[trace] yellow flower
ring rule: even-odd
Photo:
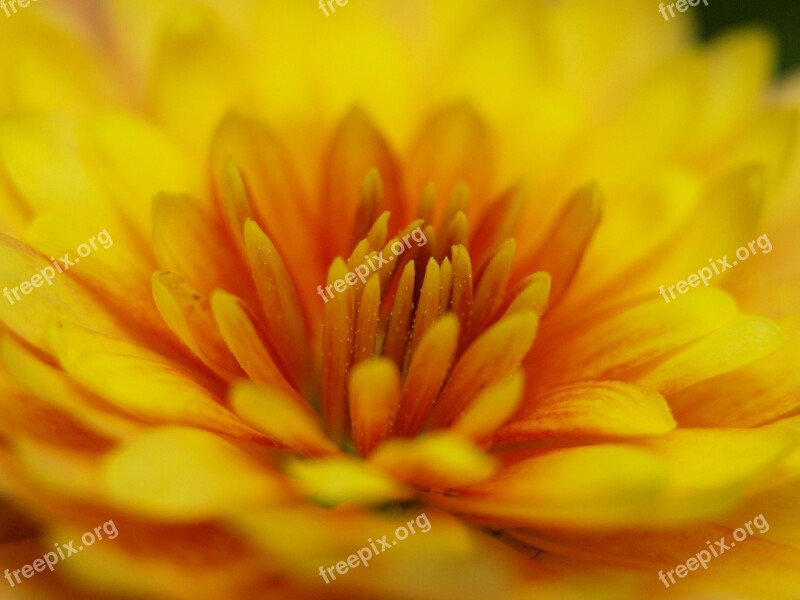
[[[772,43],[761,31],[736,31],[702,48],[692,42],[689,16],[665,24],[656,8],[634,0],[605,4],[585,0],[349,2],[328,17],[312,2],[112,0],[61,5],[39,2],[2,25],[0,74],[0,283],[8,293],[0,302],[0,483],[0,566],[19,597],[256,598],[650,598],[677,590],[684,597],[790,598],[800,587],[798,564],[800,292],[795,228],[800,222],[796,83],[770,88]],[[55,570],[15,579],[13,571],[112,519],[119,533],[59,561]],[[769,523],[692,574],[677,568],[711,545],[751,523]],[[386,536],[397,543],[374,549],[370,563],[345,560]],[[720,270],[719,263],[750,243],[748,257]],[[399,537],[423,516],[429,528]],[[711,265],[710,286],[693,283]]]

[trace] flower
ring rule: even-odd
[[[115,242],[12,303],[0,301],[0,361],[3,497],[3,563],[15,568],[112,517],[121,535],[18,585],[43,597],[294,598],[650,598],[663,588],[657,576],[760,513],[771,527],[697,574],[673,583],[685,593],[784,599],[797,588],[798,400],[798,263],[793,243],[797,214],[796,86],[790,82],[768,93],[772,46],[759,31],[734,32],[703,48],[692,43],[688,18],[665,24],[655,8],[629,0],[610,6],[585,1],[353,3],[325,19],[311,3],[110,1],[60,7],[41,4],[9,21],[2,69],[0,278],[15,287],[105,229]],[[766,232],[775,249],[666,304],[656,291]],[[355,572],[329,582],[319,574],[424,511],[432,526]],[[334,283],[378,255],[397,258],[340,290]],[[419,227],[427,242],[394,253],[391,246]],[[317,287],[336,287],[324,303]]]

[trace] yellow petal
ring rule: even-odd
[[[248,63],[240,58],[234,38],[220,18],[207,8],[187,5],[174,10],[165,24],[155,58],[150,91],[150,102],[159,121],[196,156],[202,156],[215,126],[230,106],[239,104],[244,97],[244,84],[249,78],[245,67]]]
[[[778,326],[770,320],[759,317],[739,317],[727,325],[663,359],[655,361],[653,365],[645,365],[628,374],[620,375],[627,380],[637,382],[641,385],[657,390],[664,395],[672,394],[700,381],[714,377],[755,361],[774,352],[786,340],[785,336]]]
[[[2,362],[8,374],[17,386],[64,412],[81,424],[107,437],[114,439],[127,439],[142,429],[141,425],[114,412],[70,379],[67,374],[36,357],[10,336],[5,336],[2,341]]]
[[[522,372],[518,371],[506,379],[498,383],[487,386],[478,394],[473,402],[456,420],[450,429],[478,443],[487,439],[512,416],[522,400],[524,382]]]
[[[462,498],[439,498],[435,504],[454,511],[483,516],[496,523],[530,524],[588,528],[592,526],[604,526],[610,523],[625,524],[652,507],[660,498],[666,485],[666,468],[655,456],[643,450],[620,445],[597,445],[548,452],[520,460],[499,470],[496,477],[487,482],[462,491]]]
[[[5,236],[0,236],[0,277],[4,283],[9,285],[9,296],[0,301],[0,319],[11,331],[33,346],[47,353],[53,353],[47,333],[50,326],[66,322],[85,327],[118,338],[126,337],[113,318],[97,299],[67,273],[58,273],[51,263],[28,246]],[[18,287],[22,278],[29,278],[47,268],[52,271],[51,285],[42,284],[40,289],[31,288],[29,297],[17,291],[18,300],[13,287]]]
[[[190,425],[216,432],[257,441],[266,441],[262,436],[245,425],[221,405],[212,391],[214,384],[186,367],[140,347],[124,342],[117,341],[77,327],[66,325],[51,332],[53,346],[60,364],[73,379],[120,411],[145,422]]]
[[[97,115],[81,133],[84,137],[88,164],[93,176],[101,183],[116,207],[122,212],[149,244],[152,225],[151,201],[155,193],[162,190],[179,190],[200,198],[203,190],[199,169],[190,161],[188,156],[164,132],[135,114],[124,112],[110,112]]]
[[[177,427],[156,428],[109,454],[104,462],[104,481],[109,499],[125,509],[147,517],[172,521],[195,521],[232,513],[263,504],[287,501],[290,496],[277,475],[269,472],[241,451],[214,435],[202,431]]]
[[[290,447],[312,456],[339,453],[338,449],[327,439],[318,422],[317,415],[305,404],[298,403],[296,399],[286,395],[275,389],[260,388],[249,382],[241,382],[233,387],[230,393],[230,400],[232,408],[244,421],[273,439],[278,440]]]
[[[429,433],[410,440],[392,439],[383,444],[369,459],[369,465],[390,475],[397,480],[417,487],[444,489],[463,486],[482,481],[491,476],[495,469],[495,461],[459,436],[448,433]]]
[[[790,338],[776,352],[745,366],[717,376],[670,395],[669,402],[678,421],[682,426],[697,427],[750,427],[763,424],[783,415],[790,414],[797,409],[800,399],[800,370],[796,369],[797,357],[800,353],[800,319],[794,318],[779,323]]]
[[[358,363],[352,371],[349,384],[349,403],[353,432],[353,438],[356,448],[361,456],[368,456],[387,436],[393,425],[400,404],[400,375],[394,363],[384,357]]]
[[[294,460],[287,465],[287,474],[294,479],[301,492],[317,503],[324,506],[335,506],[343,503],[350,504],[378,504],[407,498],[410,493],[393,479],[384,475],[380,471],[367,464],[348,457],[332,457],[304,461]]]

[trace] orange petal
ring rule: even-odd
[[[431,416],[431,426],[437,428],[449,425],[483,387],[502,380],[519,367],[520,362],[533,343],[538,326],[538,316],[531,312],[521,312],[498,321],[471,344],[456,364],[448,382],[438,400]]]
[[[291,387],[273,359],[268,344],[256,323],[255,318],[244,303],[235,296],[218,290],[211,296],[211,306],[216,323],[223,338],[243,369],[252,380],[267,387],[274,387],[296,398],[296,391]]]
[[[379,317],[380,307],[380,276],[372,276],[367,283],[359,302],[356,326],[356,335],[354,347],[354,364],[369,358],[375,355],[378,329],[380,321]]]
[[[587,322],[574,324],[572,332],[548,332],[524,363],[528,368],[535,368],[540,375],[530,383],[538,390],[554,385],[560,385],[580,380],[619,379],[621,373],[647,363],[719,328],[735,316],[737,310],[732,300],[727,294],[711,288],[695,290],[675,305],[668,305],[659,298],[640,303],[609,313],[605,313]]]
[[[306,315],[319,315],[319,300],[316,296],[316,287],[324,277],[320,255],[319,241],[313,232],[317,230],[318,219],[284,149],[270,130],[259,121],[234,113],[229,113],[221,122],[214,136],[211,152],[211,172],[217,196],[221,195],[223,166],[230,157],[236,164],[246,185],[251,209],[256,221],[272,241],[287,265],[287,269],[294,279],[295,285]],[[303,248],[303,252],[297,252],[295,248]]]
[[[504,241],[513,236],[518,225],[530,192],[526,184],[518,184],[505,193],[489,207],[484,218],[480,221],[475,231],[471,233],[469,248],[477,269],[482,269],[491,256]]]
[[[461,350],[467,342],[473,311],[473,282],[471,261],[468,251],[462,246],[453,246],[452,251],[453,260],[452,265],[453,272],[452,287],[452,311],[458,317],[461,328],[459,344]]]
[[[153,202],[153,244],[157,260],[161,269],[179,274],[191,287],[208,296],[216,287],[228,290],[252,290],[252,284],[245,269],[234,267],[242,262],[225,244],[209,244],[209,240],[215,240],[220,237],[221,225],[208,210],[203,208],[197,200],[189,196],[161,192]]]
[[[546,238],[532,255],[523,259],[517,264],[516,279],[533,271],[547,271],[552,277],[551,302],[557,300],[566,289],[577,271],[589,243],[599,222],[601,209],[601,196],[596,186],[589,186],[575,192],[551,226]]]
[[[432,117],[422,128],[421,132],[410,153],[408,180],[411,197],[420,197],[430,181],[439,190],[452,190],[460,182],[465,182],[472,191],[477,202],[484,202],[488,194],[491,178],[491,155],[488,130],[479,115],[467,104],[458,104],[446,108]],[[443,213],[441,205],[437,213]]]
[[[406,346],[409,335],[410,323],[413,301],[415,278],[414,262],[412,261],[406,264],[396,291],[383,347],[383,355],[394,361],[399,368],[403,368]]]
[[[424,336],[412,356],[402,394],[401,406],[393,433],[399,436],[413,436],[421,429],[450,368],[456,349],[459,327],[458,320],[451,314],[447,314],[434,323]]]
[[[352,365],[355,321],[354,294],[352,288],[348,287],[342,292],[338,292],[324,305],[323,346],[323,415],[328,430],[335,440],[341,440],[345,436],[347,424],[349,420],[346,389],[349,370]],[[348,270],[342,258],[336,258],[330,268],[328,278],[329,285],[338,279],[342,279]]]
[[[509,239],[501,246],[490,260],[481,274],[473,302],[473,319],[471,326],[470,340],[482,332],[488,322],[492,321],[503,302],[507,285],[510,275],[516,247],[514,239]]]
[[[401,182],[397,161],[384,138],[364,112],[357,107],[348,113],[339,126],[327,154],[322,193],[323,221],[329,225],[330,241],[327,250],[328,256],[342,255],[348,252],[354,238],[360,238],[361,234],[355,231],[356,215],[362,184],[368,171],[374,168],[379,173],[384,185],[384,208],[391,212],[390,229],[395,230],[404,219]]]
[[[576,437],[625,437],[659,435],[674,429],[676,424],[663,397],[655,391],[621,382],[600,381],[584,383],[558,388],[527,403],[521,412],[495,436],[495,441],[523,441],[557,437],[561,439]]]
[[[413,335],[411,343],[412,352],[416,349],[425,333],[438,318],[439,314],[441,285],[439,264],[432,256],[428,261],[420,294],[417,307],[414,313]]]
[[[213,316],[210,304],[207,298],[203,298],[178,275],[167,272],[153,274],[152,283],[154,300],[162,317],[182,342],[207,366],[225,380],[231,380],[244,374],[222,338]]]
[[[244,235],[248,262],[252,271],[264,318],[264,326],[271,345],[292,375],[292,381],[298,387],[308,385],[313,367],[308,329],[298,301],[297,293],[281,256],[269,238],[254,221],[248,220],[245,225]]]

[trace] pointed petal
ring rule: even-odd
[[[152,282],[154,300],[162,317],[176,336],[207,366],[224,379],[229,381],[244,374],[225,342],[217,327],[208,299],[202,297],[178,275],[169,272],[153,273]]]
[[[357,318],[353,360],[354,364],[367,359],[375,355],[378,329],[380,322],[380,276],[371,276],[365,287],[359,303]]]
[[[211,307],[215,321],[224,340],[242,368],[252,380],[266,387],[274,387],[296,398],[297,394],[290,385],[274,361],[266,340],[255,320],[245,304],[237,297],[222,291],[216,290],[211,297]]]
[[[524,378],[521,371],[517,371],[505,380],[486,387],[478,394],[472,404],[460,414],[451,427],[451,431],[458,433],[478,443],[490,438],[514,413],[520,404],[522,398],[524,383]]]
[[[511,273],[511,269],[515,254],[516,244],[513,239],[509,239],[502,245],[492,257],[481,274],[475,293],[473,304],[473,319],[470,340],[483,331],[486,325],[494,319],[505,298],[506,287]]]
[[[488,194],[491,178],[491,161],[488,129],[481,118],[469,104],[457,104],[446,108],[432,117],[423,127],[410,153],[408,180],[409,184],[408,190],[412,198],[420,197],[428,183],[432,182],[437,190],[446,192],[453,189],[460,182],[465,182],[472,191],[477,202],[483,202]],[[441,213],[444,206],[440,206],[436,212]]]
[[[435,399],[448,373],[456,351],[459,328],[458,320],[451,314],[447,314],[435,322],[423,337],[418,347],[413,353],[403,389],[401,404],[393,434],[400,436],[410,437],[418,433],[428,416]]]
[[[498,382],[512,373],[519,365],[523,357],[533,344],[538,326],[538,316],[531,312],[522,312],[503,319],[497,322],[470,345],[456,364],[448,381],[434,408],[431,419],[431,426],[437,428],[449,425],[472,400],[477,392],[487,385]]]
[[[376,169],[383,183],[383,209],[391,212],[390,229],[395,230],[403,222],[401,178],[397,161],[384,138],[364,112],[358,108],[354,108],[346,116],[338,128],[327,154],[322,196],[323,218],[330,228],[328,256],[343,255],[348,253],[354,238],[360,238],[361,234],[355,231],[357,209],[363,180],[370,169]]]
[[[547,271],[552,277],[551,302],[556,301],[566,289],[577,271],[588,245],[592,238],[600,220],[601,206],[601,196],[596,186],[589,186],[575,192],[564,207],[552,225],[545,239],[533,254],[522,259],[517,266],[517,278],[534,271]]]
[[[323,344],[323,414],[327,430],[337,442],[345,437],[349,418],[347,400],[347,380],[353,360],[353,352],[355,321],[354,294],[352,288],[347,287],[344,291],[336,294],[324,307]],[[348,269],[341,258],[336,258],[331,266],[328,277],[328,284],[343,278]]]
[[[415,274],[414,261],[409,261],[403,271],[395,295],[383,347],[383,355],[395,362],[399,368],[403,368],[407,342],[409,337],[410,324],[413,301]]]
[[[298,301],[298,296],[282,258],[269,238],[254,221],[248,220],[245,225],[245,242],[247,257],[255,282],[264,317],[264,326],[272,347],[286,364],[287,369],[292,375],[294,384],[299,387],[309,380],[313,366],[308,329]]]

